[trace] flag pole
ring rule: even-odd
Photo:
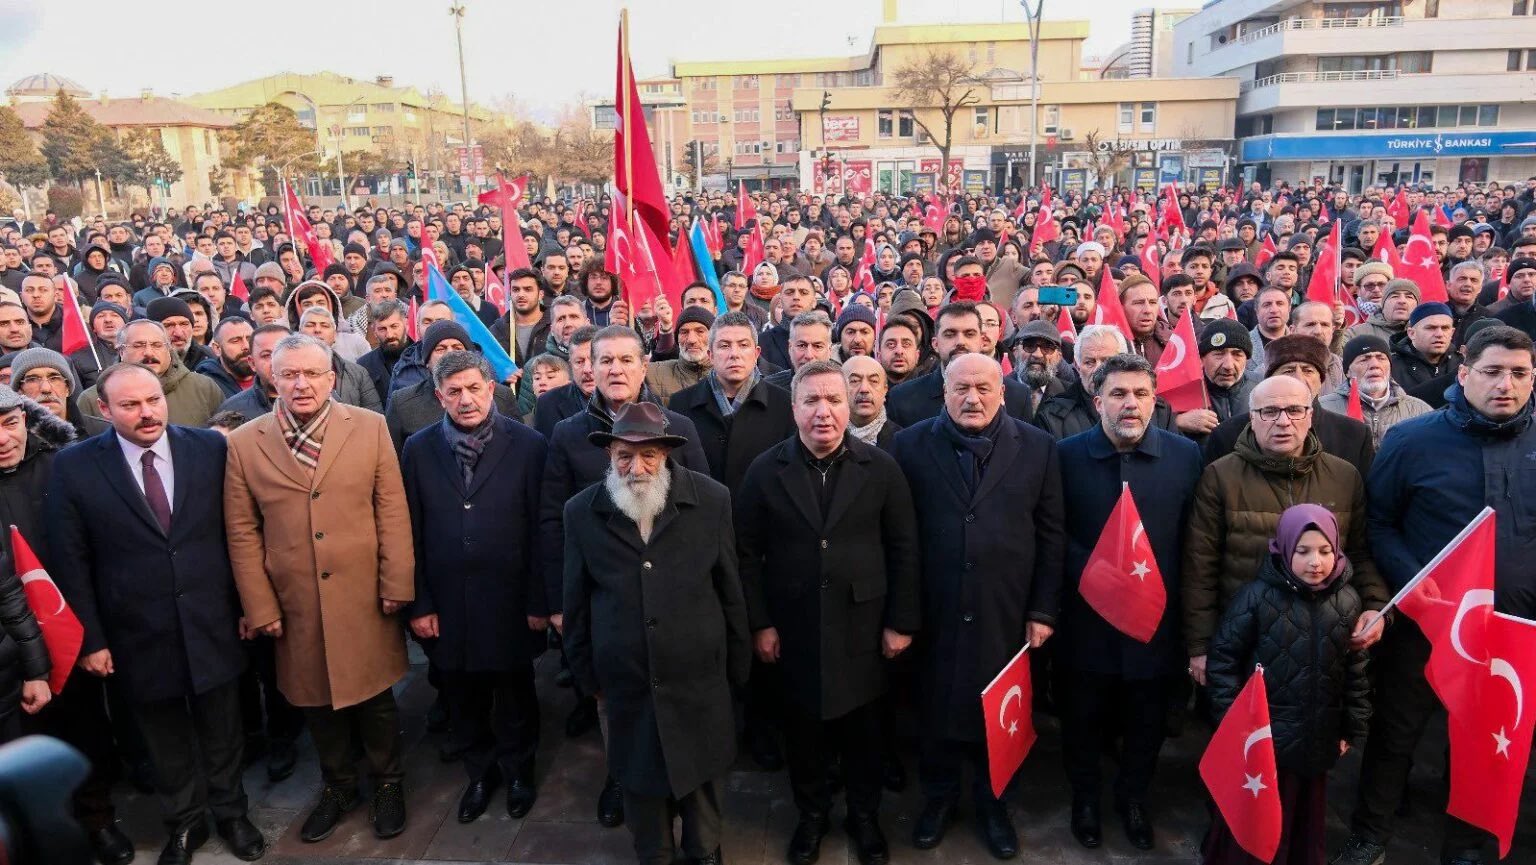
[[[631,150],[632,136],[627,133],[625,127],[630,127],[632,106],[629,98],[632,91],[631,70],[628,36],[628,7],[620,9],[620,64],[619,75],[621,87],[620,99],[621,107],[621,120],[619,132],[625,136],[624,146],[620,148],[625,180],[631,187],[626,190],[621,190],[624,194],[627,225],[626,230],[630,235],[630,243],[634,244],[634,190],[632,156]],[[624,294],[629,294],[627,285]]]

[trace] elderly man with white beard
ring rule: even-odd
[[[646,383],[662,404],[667,404],[674,394],[699,382],[707,375],[711,368],[710,345],[710,332],[715,316],[707,308],[692,306],[684,309],[679,315],[675,333],[678,356],[674,359],[655,361],[648,366]]]
[[[702,865],[719,865],[722,831],[721,796],[717,783],[735,760],[736,740],[731,689],[745,684],[750,669],[751,641],[737,563],[730,497],[726,488],[703,474],[669,463],[668,454],[687,440],[668,433],[666,415],[654,404],[634,401],[618,410],[611,429],[592,431],[588,440],[607,451],[610,463],[605,478],[570,499],[564,507],[563,633],[566,656],[581,688],[604,702],[609,723],[606,737],[608,770],[621,785],[638,863],[663,865],[674,860],[673,813],[682,817],[682,855]]]
[[[1323,409],[1348,416],[1352,382],[1358,385],[1359,401],[1359,419],[1370,428],[1374,447],[1378,449],[1387,430],[1397,423],[1433,410],[1427,403],[1407,393],[1391,376],[1390,348],[1386,340],[1374,334],[1362,334],[1345,343],[1342,355],[1346,379],[1337,389],[1321,396],[1318,402]]]

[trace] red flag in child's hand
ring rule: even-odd
[[[1199,772],[1232,835],[1243,849],[1262,862],[1273,862],[1277,851],[1282,829],[1282,807],[1278,791],[1277,768],[1267,695],[1262,668],[1257,668],[1221,721],[1199,763]]]

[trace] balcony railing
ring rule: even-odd
[[[1240,92],[1245,93],[1254,90],[1289,83],[1342,82],[1376,80],[1394,80],[1409,74],[1397,69],[1381,69],[1375,70],[1294,72],[1276,74],[1240,83]]]
[[[1322,30],[1390,27],[1401,26],[1404,22],[1403,16],[1375,16],[1373,17],[1339,18],[1292,18],[1248,32],[1220,47],[1248,44],[1282,32],[1298,30]]]

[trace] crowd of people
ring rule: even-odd
[[[564,734],[603,737],[608,772],[594,809],[602,826],[628,825],[639,863],[722,862],[722,780],[742,749],[764,771],[787,769],[798,820],[784,850],[793,865],[815,863],[841,794],[844,828],[862,865],[888,862],[881,794],[906,788],[912,754],[923,799],[910,844],[938,848],[970,788],[971,818],[993,856],[1008,860],[1022,849],[1011,815],[989,782],[980,691],[1026,643],[1034,660],[1034,710],[1057,715],[1076,841],[1100,848],[1106,801],[1134,848],[1154,848],[1154,775],[1165,738],[1222,717],[1259,662],[1266,673],[1286,828],[1277,863],[1324,863],[1325,780],[1343,752],[1365,749],[1341,865],[1382,865],[1419,742],[1439,705],[1423,670],[1430,644],[1411,620],[1382,608],[1485,505],[1497,511],[1496,609],[1536,619],[1536,431],[1531,422],[1536,299],[1536,181],[1427,190],[1250,187],[1179,191],[1177,229],[1155,197],[1121,188],[1064,196],[1030,190],[923,201],[765,190],[747,195],[683,195],[671,202],[674,236],[703,218],[725,235],[708,278],[640,303],[606,262],[611,201],[527,201],[515,215],[466,204],[307,211],[331,263],[317,270],[280,211],[188,207],[106,220],[0,223],[0,517],[30,544],[85,630],[76,668],[54,694],[48,650],[0,535],[0,739],[45,732],[78,747],[93,763],[73,809],[102,865],[135,858],[112,802],[121,777],[157,795],[166,832],[161,865],[190,862],[213,828],[238,858],[258,860],[269,844],[249,818],[242,772],[256,762],[275,783],[295,772],[297,737],[309,731],[323,779],[299,837],[321,841],[362,804],[381,839],[405,830],[409,787],[394,689],[408,671],[407,640],[419,642],[437,698],[427,724],[467,774],[456,817],[473,823],[501,792],[513,818],[536,808],[541,705],[532,664],[545,651],[559,653],[558,683],[578,695]],[[1119,632],[1080,593],[1079,581],[1124,488],[1137,503],[1168,601],[1150,640]],[[1448,302],[1432,300],[1376,253],[1382,237],[1408,242],[1403,208],[1430,212]],[[1159,364],[1172,352],[1198,354],[1202,406],[1178,411],[1158,392]],[[1308,300],[1307,284],[1334,224],[1343,240],[1338,302]],[[1487,833],[1445,816],[1441,862],[1478,863]],[[1204,862],[1254,862],[1214,811]],[[518,369],[498,377],[473,333],[489,333]],[[429,247],[461,305],[427,295]],[[1115,290],[1126,325],[1101,323],[1100,292]],[[521,244],[533,266],[507,268],[506,243]],[[1173,341],[1187,312],[1198,345]]]

